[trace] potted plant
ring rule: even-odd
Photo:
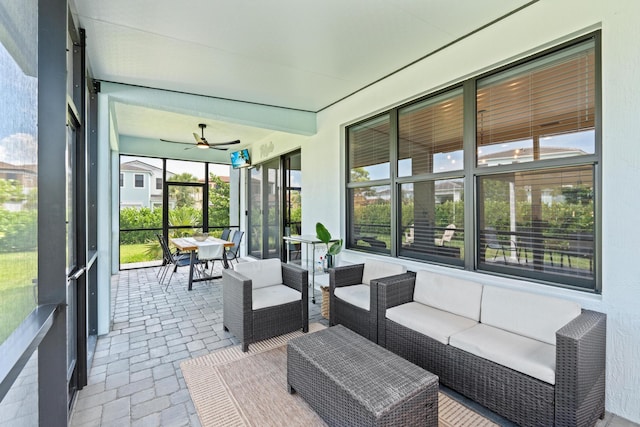
[[[327,229],[322,223],[318,222],[316,225],[316,237],[326,245],[327,251],[325,255],[326,265],[326,269],[332,268],[334,265],[334,256],[341,252],[342,248],[343,240],[339,239],[331,244],[332,238],[330,233]]]

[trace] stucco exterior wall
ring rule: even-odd
[[[541,0],[519,12],[365,89],[318,114],[317,133],[302,150],[302,165],[305,193],[314,197],[303,197],[303,233],[314,233],[314,224],[320,220],[334,233],[338,231],[344,235],[345,211],[344,126],[362,118],[484,72],[598,29],[602,29],[602,177],[602,295],[596,295],[550,287],[534,283],[451,269],[444,269],[450,273],[485,283],[528,290],[578,301],[583,307],[608,313],[607,358],[607,410],[635,422],[640,422],[640,311],[637,306],[640,299],[640,265],[637,261],[637,244],[640,240],[640,227],[636,227],[640,203],[635,188],[640,182],[640,146],[637,142],[640,134],[640,94],[638,90],[640,79],[640,30],[640,2],[632,0]],[[342,262],[357,262],[372,256],[346,250],[340,256]],[[442,269],[428,264],[404,262],[411,269]]]

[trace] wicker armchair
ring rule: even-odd
[[[242,350],[246,352],[250,343],[277,336],[300,329],[304,332],[308,332],[308,272],[296,266],[282,263],[279,259],[269,259],[252,262],[239,263],[234,270],[228,269],[223,270],[223,325],[225,330],[234,334],[242,342]]]
[[[330,269],[330,326],[341,324],[377,344],[377,287],[374,283],[375,279],[399,274],[406,271],[406,267],[402,265],[367,259],[365,263],[339,267]]]

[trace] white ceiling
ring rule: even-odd
[[[100,80],[316,112],[453,42],[528,4],[530,0],[299,0],[193,0],[186,2],[171,0],[72,0],[76,24],[86,30],[88,59],[93,77]],[[165,129],[164,135],[198,132],[196,116],[185,130],[188,120],[167,113],[154,118],[154,111],[118,107],[127,111],[127,116],[117,119],[120,134],[151,135],[161,120]],[[242,138],[242,134],[235,133],[231,139]]]

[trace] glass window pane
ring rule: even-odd
[[[463,178],[410,183],[400,185],[401,204],[401,242],[400,255],[408,257],[462,265],[464,258],[464,201]]]
[[[228,165],[214,164],[209,164],[209,198],[208,215],[209,234],[219,238],[223,229],[229,227],[230,223],[230,168]]]
[[[36,306],[37,298],[37,289],[34,282],[37,277],[37,189],[38,172],[37,149],[38,140],[37,127],[38,96],[37,57],[37,8],[30,2],[4,2],[0,16],[0,98],[0,186],[0,344],[6,339]]]
[[[573,283],[566,278],[575,278],[580,286],[594,286],[595,245],[594,232],[595,216],[593,190],[594,177],[593,165],[576,167],[502,174],[479,178],[479,233],[480,237],[478,250],[480,267],[501,266],[516,274],[564,283]]]
[[[463,169],[463,109],[462,90],[461,89],[399,109],[398,173],[400,177],[459,170]]]
[[[350,182],[361,182],[382,179],[388,179],[390,175],[390,122],[388,114],[363,123],[353,126],[348,129],[348,157],[350,176]]]
[[[595,43],[591,40],[575,46],[478,81],[477,100],[477,165],[482,167],[585,155],[595,153]]]
[[[351,211],[353,216],[351,222],[351,232],[349,236],[349,247],[386,253],[390,253],[391,243],[391,210],[390,189],[389,185],[349,189],[349,196],[351,203]]]

